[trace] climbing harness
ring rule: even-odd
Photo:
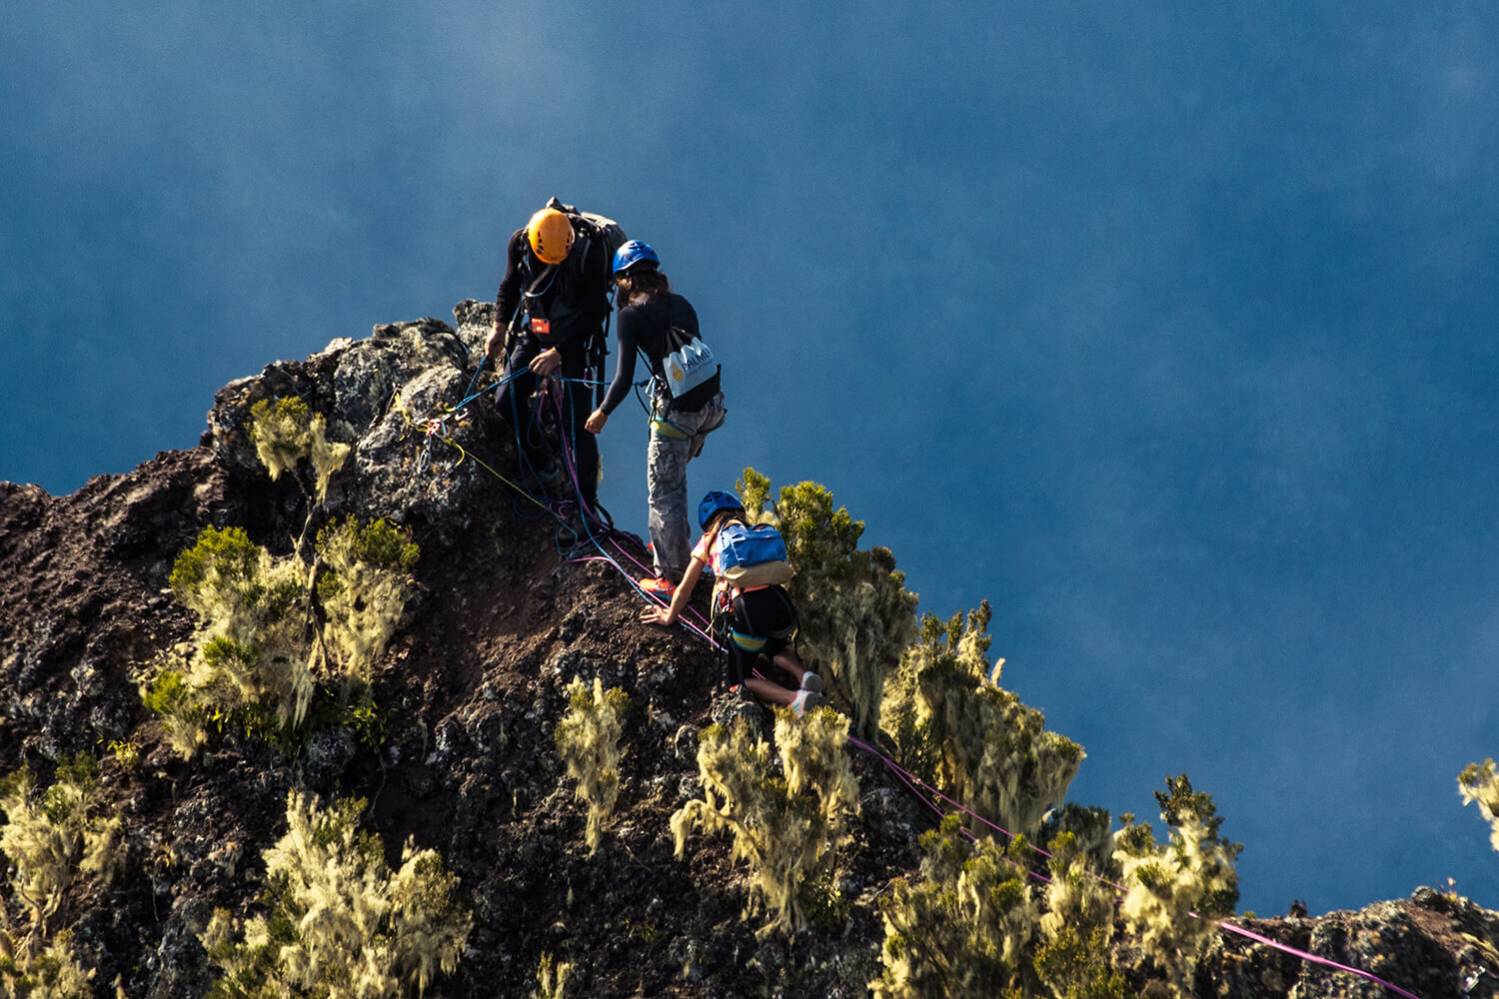
[[[690,440],[692,435],[676,424],[664,418],[652,416],[648,423],[649,428],[652,433],[674,440]]]

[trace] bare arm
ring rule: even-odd
[[[692,558],[675,592],[670,606],[667,612],[667,624],[673,624],[679,618],[686,607],[701,576],[704,563],[696,558]]]
[[[644,609],[640,616],[641,621],[668,626],[674,625],[684,611],[701,576],[704,564],[699,558],[693,557],[674,593],[671,603],[668,608],[652,607]]]

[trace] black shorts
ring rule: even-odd
[[[779,586],[770,586],[744,593],[734,599],[727,615],[727,627],[725,636],[727,681],[730,685],[741,684],[751,676],[760,656],[772,659],[789,646],[796,633],[798,622],[796,610],[788,594]]]

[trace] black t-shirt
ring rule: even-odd
[[[531,252],[524,226],[511,236],[507,246],[506,268],[497,293],[497,321],[502,329],[507,327],[521,302],[523,291],[530,290],[532,295],[528,304],[532,319],[529,329],[522,329],[521,333],[533,335],[542,347],[557,347],[565,351],[581,348],[592,334],[600,332],[610,309],[607,249],[600,240],[576,241],[567,260],[558,265],[548,266],[538,261]],[[539,320],[550,329],[543,333]]]
[[[675,325],[696,338],[699,334],[698,316],[690,302],[678,294],[666,292],[654,295],[641,304],[626,306],[619,311],[617,322],[618,366],[601,407],[606,414],[611,414],[628,393],[634,379],[637,350],[647,357],[652,375],[664,379],[662,361],[668,349],[668,331]],[[674,401],[671,408],[684,411],[697,411],[719,391],[719,378],[715,376]]]

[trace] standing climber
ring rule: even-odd
[[[688,462],[701,452],[707,435],[723,423],[725,415],[718,362],[700,338],[698,317],[689,300],[672,291],[655,250],[644,242],[632,240],[620,246],[612,261],[619,313],[616,332],[618,357],[615,375],[600,405],[587,417],[586,430],[598,435],[615,409],[631,390],[637,352],[644,357],[652,378],[647,471],[649,529],[655,576],[641,581],[642,588],[669,597],[675,580],[687,569],[689,553],[686,474]]]
[[[776,580],[789,580],[791,573],[784,544],[776,530],[770,526],[749,527],[743,507],[733,494],[712,490],[699,504],[699,522],[704,532],[668,607],[649,607],[640,612],[642,622],[672,626],[685,609],[705,567],[711,568],[715,577],[712,604],[715,621],[722,624],[729,684],[740,684],[762,700],[792,709],[798,716],[822,703],[822,683],[818,674],[805,668],[791,643],[798,628],[798,616],[788,592]],[[790,689],[759,671],[762,659],[783,673],[797,686]]]
[[[559,428],[565,446],[573,449],[580,496],[588,508],[595,508],[600,461],[595,438],[581,431],[590,407],[588,372],[602,370],[605,322],[609,316],[611,232],[622,235],[612,221],[579,213],[553,199],[509,238],[505,271],[498,290],[495,328],[486,344],[486,358],[492,361],[507,353],[504,372],[517,376],[501,389],[496,403],[518,435],[522,459],[544,478],[562,473],[548,453],[540,426],[533,419],[532,398],[545,380],[560,375],[560,394],[563,416]]]

